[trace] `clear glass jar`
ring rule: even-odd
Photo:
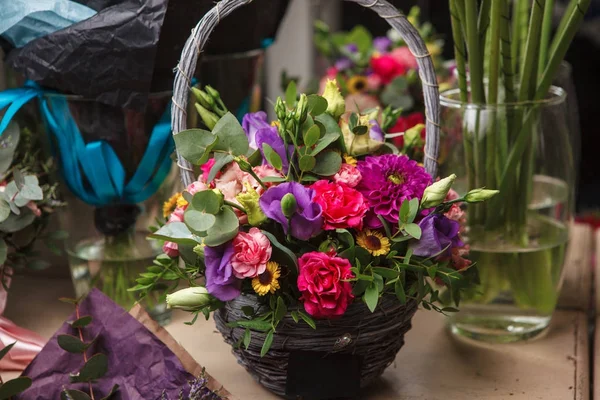
[[[480,105],[461,102],[459,89],[448,90],[441,95],[442,128],[440,177],[454,172],[459,177],[453,187],[461,194],[479,187],[499,189],[500,193],[492,201],[468,206],[465,238],[470,247],[469,257],[477,266],[481,283],[461,303],[460,312],[450,318],[451,329],[453,333],[474,339],[495,342],[510,342],[535,337],[547,328],[557,303],[574,202],[574,162],[565,92],[561,88],[552,87],[547,98],[541,101],[491,105]]]

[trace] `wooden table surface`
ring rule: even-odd
[[[528,343],[497,345],[481,345],[460,341],[448,334],[444,317],[431,312],[419,311],[413,320],[413,328],[407,335],[405,347],[401,350],[394,365],[390,366],[379,381],[360,399],[379,400],[401,400],[424,399],[431,400],[496,399],[565,399],[586,400],[590,398],[588,325],[588,307],[591,303],[591,264],[593,241],[591,229],[576,225],[573,232],[563,292],[561,296],[561,308],[554,316],[549,332],[543,337]],[[166,328],[210,374],[241,400],[261,400],[278,399],[255,382],[236,361],[229,348],[215,330],[213,321],[199,320],[193,327],[182,324],[190,318],[185,312],[175,312],[173,322]],[[71,295],[72,285],[67,280],[19,277],[15,280],[5,315],[18,324],[49,338],[71,312],[71,306],[55,301],[58,297]]]

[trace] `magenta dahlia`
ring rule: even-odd
[[[380,215],[390,222],[396,224],[399,218],[399,212],[402,202],[415,198],[421,198],[425,189],[431,182],[431,177],[425,170],[414,161],[403,155],[390,155],[372,156],[368,157],[363,161],[359,161],[357,166],[363,178],[356,188],[369,202],[371,209],[365,220],[369,228],[377,228],[383,225],[376,216]]]

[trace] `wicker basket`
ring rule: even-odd
[[[252,341],[248,350],[233,348],[239,362],[262,384],[275,393],[285,396],[288,359],[291,351],[300,350],[351,353],[362,357],[361,370],[361,386],[365,386],[382,374],[386,367],[390,365],[404,343],[404,335],[411,327],[411,319],[418,306],[412,301],[403,306],[393,297],[384,296],[375,312],[371,313],[363,304],[352,304],[342,318],[335,320],[317,321],[317,329],[313,330],[304,324],[296,324],[289,316],[278,326],[270,352],[264,357],[260,358],[260,350],[265,334],[252,331]],[[425,168],[432,177],[437,176],[437,160],[439,148],[439,92],[433,63],[425,45],[418,32],[399,11],[385,0],[347,0],[371,9],[398,31],[416,58],[423,87],[426,110],[426,125]],[[217,24],[230,13],[253,0],[221,0],[210,12],[205,15],[193,31],[184,48],[175,79],[172,114],[172,130],[174,134],[186,129],[186,113],[189,87],[199,55]],[[228,343],[237,343],[244,333],[243,329],[226,327],[227,322],[245,318],[241,309],[244,305],[259,306],[256,297],[243,295],[215,314],[216,325]],[[178,155],[178,164],[181,168],[183,182],[186,187],[195,180],[192,167],[184,158]],[[338,347],[341,342],[348,344],[342,348]]]

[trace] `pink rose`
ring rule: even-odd
[[[267,263],[271,257],[272,249],[269,239],[257,228],[251,228],[248,233],[243,232],[239,232],[233,241],[234,254],[231,260],[234,276],[240,279],[249,278],[253,278],[265,272]]]
[[[324,224],[323,229],[328,230],[351,228],[362,229],[364,217],[369,208],[365,199],[361,193],[354,189],[345,185],[336,183],[332,183],[325,180],[321,180],[314,183],[311,187],[315,192],[314,201],[322,207],[322,215],[324,219]]]
[[[297,283],[306,312],[316,318],[329,318],[343,315],[353,298],[351,282],[344,282],[353,277],[350,262],[346,259],[318,252],[310,252],[302,255],[299,260],[299,274]]]
[[[349,187],[352,188],[356,187],[360,182],[362,178],[360,171],[354,166],[346,163],[344,163],[339,171],[335,174],[333,178],[334,182],[340,184],[344,184]]]
[[[176,243],[172,242],[165,242],[162,249],[164,253],[168,256],[173,258],[179,256],[178,246]]]
[[[398,47],[388,54],[397,61],[401,65],[407,70],[414,69],[418,69],[418,64],[416,59],[413,55],[408,47]]]
[[[369,95],[362,93],[356,93],[345,96],[346,112],[354,112],[359,113],[362,111],[376,108],[381,106],[378,100],[375,96]]]
[[[406,67],[395,59],[392,55],[381,55],[381,56],[372,58],[370,62],[372,68],[374,73],[379,76],[383,84],[388,84],[395,78],[399,76],[405,75],[407,71]]]

